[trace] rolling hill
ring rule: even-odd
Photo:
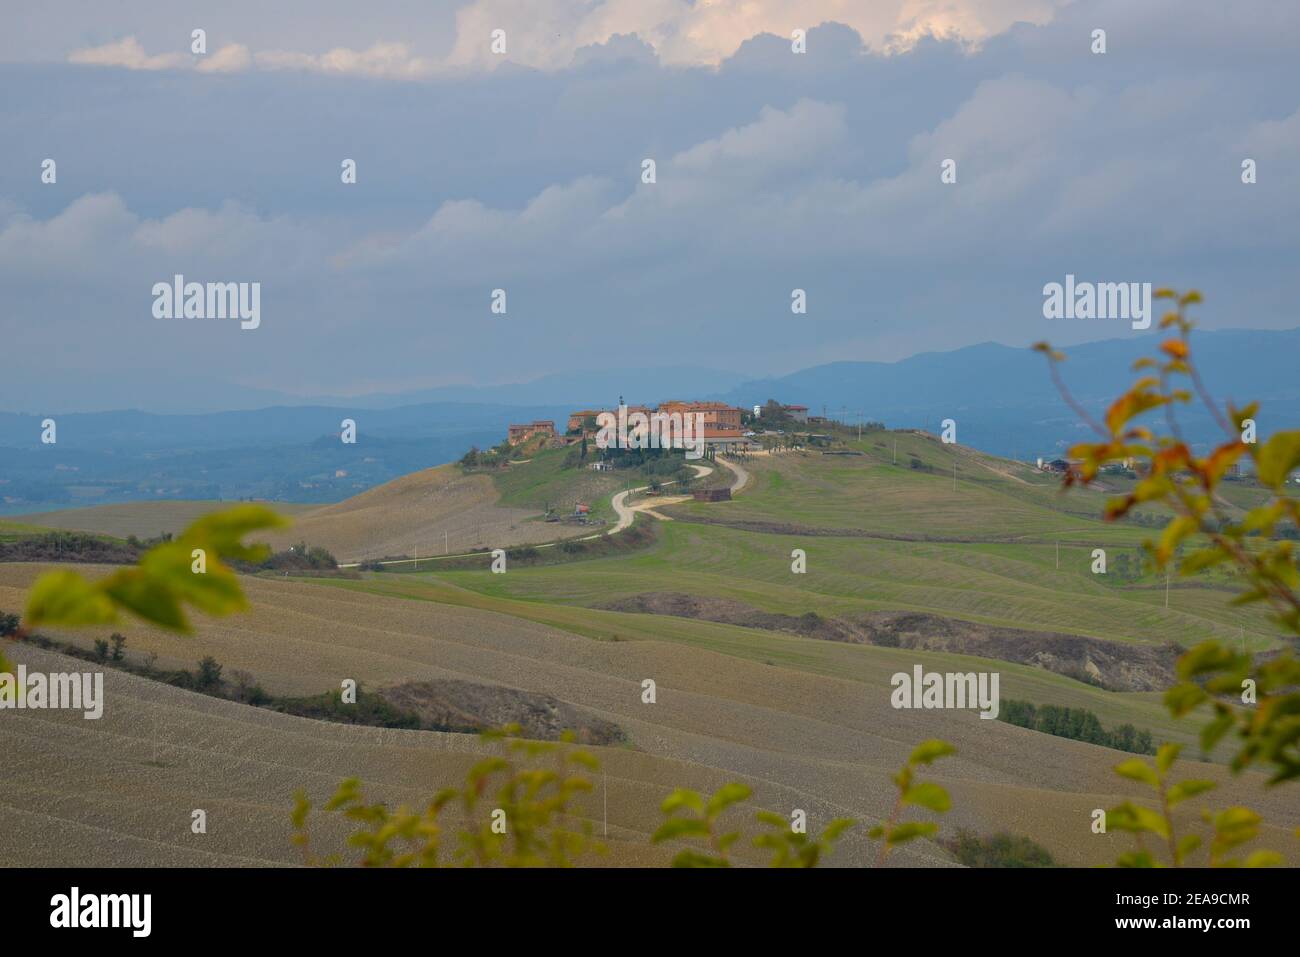
[[[950,790],[954,805],[942,828],[1027,834],[1066,865],[1104,864],[1129,845],[1122,835],[1093,835],[1090,814],[1138,791],[1111,771],[1124,753],[984,719],[971,710],[899,710],[890,706],[891,676],[909,670],[999,672],[1002,698],[1088,709],[1109,729],[1127,723],[1187,746],[1185,775],[1219,781],[1210,804],[1247,803],[1270,823],[1259,843],[1288,853],[1299,817],[1285,790],[1265,791],[1257,774],[1230,775],[1222,751],[1196,762],[1195,723],[1170,719],[1154,686],[1166,650],[1211,635],[1267,650],[1280,641],[1258,612],[1228,607],[1232,583],[1206,575],[1170,589],[1139,566],[1119,575],[1119,554],[1133,554],[1150,527],[1097,521],[1104,488],[1061,496],[1051,477],[917,433],[868,432],[842,456],[789,452],[745,459],[751,480],[732,502],[667,505],[645,545],[612,556],[513,562],[505,574],[433,560],[418,573],[388,571],[347,579],[245,578],[251,612],[201,624],[194,638],[125,626],[131,660],[156,653],[158,667],[189,667],[206,654],[279,694],[320,695],[350,677],[371,690],[435,681],[543,695],[625,732],[626,746],[597,748],[607,770],[612,863],[663,862],[644,842],[658,822],[657,802],[677,784],[711,790],[729,779],[751,783],[757,805],[784,815],[803,807],[816,828],[838,814],[870,821],[888,815],[894,796],[888,775],[916,742],[935,736],[952,741],[960,752],[929,775]],[[0,786],[0,854],[20,864],[50,853],[40,829],[56,819],[83,845],[81,859],[107,860],[116,849],[143,863],[194,861],[203,853],[228,862],[289,861],[287,810],[299,785],[323,798],[340,778],[357,773],[385,800],[415,800],[458,776],[479,745],[472,736],[327,725],[197,695],[110,670],[109,712],[99,723],[39,712],[0,721],[0,746],[23,756],[24,773]],[[564,472],[544,457],[496,477],[431,470],[303,518],[289,538],[351,534],[357,542],[399,543],[411,526],[560,493]],[[198,845],[184,827],[190,808],[212,806],[240,824]],[[42,565],[0,565],[0,608],[17,608]],[[919,841],[898,857],[899,865],[951,865],[947,850]],[[832,861],[852,865],[867,860],[867,842],[857,830]],[[87,790],[68,797],[69,781],[41,770],[78,763]],[[1092,549],[1110,554],[1112,574],[1091,574]],[[15,659],[48,662],[50,653],[23,644]],[[657,702],[642,703],[641,681],[656,681]],[[807,573],[790,569],[795,548],[806,551]],[[100,630],[62,636],[86,648]],[[1180,810],[1188,823],[1203,801]]]

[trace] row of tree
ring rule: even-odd
[[[1087,709],[1050,705],[1036,705],[1025,701],[1010,699],[1002,701],[999,717],[1009,723],[1032,730],[1138,754],[1155,754],[1151,732],[1139,729],[1127,723],[1112,730],[1105,729],[1096,715]]]

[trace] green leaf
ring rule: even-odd
[[[906,842],[918,837],[930,837],[938,832],[938,824],[931,822],[906,822],[895,827],[889,832],[887,840],[888,845],[893,846]]]
[[[1211,790],[1216,787],[1216,782],[1208,780],[1185,780],[1174,785],[1167,791],[1167,800],[1170,806],[1174,806],[1191,797]]]
[[[1248,868],[1279,867],[1284,865],[1284,860],[1281,855],[1276,852],[1268,850],[1258,850],[1247,856],[1243,866]]]
[[[1117,862],[1117,866],[1124,868],[1153,868],[1155,864],[1154,860],[1148,852],[1144,851],[1136,851],[1134,852],[1128,852],[1120,856]]]
[[[1186,680],[1208,672],[1225,670],[1233,667],[1236,659],[1232,651],[1213,640],[1200,643],[1187,651],[1177,662],[1178,675]]]
[[[1234,717],[1231,712],[1226,711],[1214,718],[1201,729],[1200,736],[1200,745],[1203,752],[1210,753],[1226,733],[1231,730],[1235,723]]]
[[[114,604],[131,612],[144,620],[181,633],[189,633],[192,629],[180,603],[179,596],[163,582],[153,577],[143,574],[137,569],[128,569],[114,575],[103,584],[104,591]]]
[[[847,830],[853,827],[857,823],[855,820],[846,818],[837,818],[830,823],[823,832],[822,836],[822,840],[828,842],[832,842],[836,840]]]
[[[908,759],[908,763],[912,765],[921,764],[929,764],[938,758],[956,753],[956,748],[948,742],[937,739],[931,739],[923,742],[915,748]]]
[[[1166,838],[1169,836],[1169,823],[1162,815],[1157,812],[1140,805],[1132,805],[1132,811],[1137,829],[1152,832]]]
[[[789,828],[790,822],[785,818],[778,814],[768,811],[761,810],[756,813],[756,820],[783,831]]]
[[[704,801],[697,792],[683,788],[678,788],[665,798],[661,805],[661,811],[666,814],[670,814],[682,807],[690,808],[700,814],[704,813]]]
[[[1286,480],[1291,471],[1300,466],[1300,431],[1277,432],[1259,448],[1256,457],[1256,470],[1259,481],[1268,486],[1277,488]]]
[[[1159,779],[1153,769],[1144,761],[1135,758],[1124,762],[1114,768],[1115,772],[1125,778],[1155,787],[1159,787]]]
[[[715,817],[723,810],[729,806],[749,798],[752,792],[750,788],[743,784],[733,782],[724,785],[709,800],[706,811],[709,818]]]
[[[1257,836],[1261,819],[1259,815],[1247,808],[1238,806],[1226,809],[1214,817],[1215,836],[1214,844],[1217,849],[1227,849],[1246,842]]]
[[[1173,716],[1180,717],[1188,714],[1208,698],[1207,693],[1199,686],[1191,682],[1185,682],[1169,687],[1164,696],[1165,706]]]
[[[206,572],[198,573],[193,571],[192,549],[187,545],[172,542],[159,546],[146,554],[139,564],[140,571],[171,591],[179,601],[189,603],[205,613],[218,616],[246,610],[247,604],[234,573],[216,561],[209,562]]]
[[[179,537],[178,542],[188,550],[194,547],[206,547],[222,558],[253,562],[262,561],[268,550],[263,546],[244,546],[241,539],[250,532],[287,526],[289,522],[264,505],[244,504],[209,514],[196,521]]]
[[[103,592],[74,572],[61,570],[46,573],[35,582],[29,592],[24,618],[28,629],[44,625],[78,626],[114,623],[117,619],[117,613],[113,603]]]
[[[946,790],[937,784],[930,782],[921,782],[912,787],[902,795],[903,804],[915,804],[940,813],[947,812],[951,806],[951,800]]]
[[[706,868],[729,867],[728,863],[718,858],[710,857],[697,851],[687,849],[680,852],[674,857],[671,867],[676,868]]]
[[[1173,743],[1162,743],[1157,750],[1156,759],[1156,766],[1158,774],[1162,778],[1168,773],[1169,769],[1177,758],[1181,750],[1181,745]]]
[[[1232,557],[1226,550],[1218,546],[1200,549],[1185,557],[1179,565],[1179,573],[1183,576],[1188,576],[1217,565]]]
[[[708,837],[709,829],[706,822],[698,818],[682,817],[675,817],[664,822],[655,832],[652,837],[652,843],[660,843],[664,841],[691,836]]]

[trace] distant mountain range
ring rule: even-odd
[[[622,395],[629,403],[655,403],[670,398],[714,399],[746,407],[773,399],[848,422],[879,421],[892,428],[921,428],[938,432],[943,418],[957,421],[959,443],[1020,460],[1058,454],[1089,433],[1054,390],[1044,358],[1028,349],[987,343],[947,352],[924,353],[894,363],[843,360],[779,377],[749,380],[735,373],[696,367],[591,370],[546,376],[528,383],[482,387],[453,386],[408,393],[383,393],[304,404],[293,400],[257,409],[167,415],[136,410],[57,414],[58,445],[40,444],[42,415],[0,413],[0,512],[155,497],[270,497],[314,501],[336,500],[408,471],[454,460],[468,447],[496,444],[511,422],[553,418],[561,429],[569,412],[580,407],[612,407]],[[1196,333],[1195,352],[1207,386],[1218,399],[1261,400],[1260,433],[1300,426],[1300,329],[1281,331],[1229,330]],[[1098,413],[1131,383],[1133,361],[1154,352],[1160,337],[1149,334],[1071,347],[1061,375],[1083,405]],[[1190,410],[1185,419],[1187,435],[1197,444],[1217,440],[1216,426],[1207,415]],[[336,439],[344,417],[357,421],[359,443],[347,447]]]
[[[951,418],[958,422],[958,441],[995,454],[1025,459],[1064,448],[1084,435],[1085,428],[1055,392],[1044,357],[1029,349],[986,343],[947,352],[924,353],[893,363],[846,361],[817,366],[784,376],[747,382],[713,397],[745,407],[770,399],[809,406],[812,412],[856,422],[860,416],[892,427],[924,428],[938,433],[941,420]],[[1208,390],[1218,399],[1261,400],[1260,429],[1265,434],[1278,427],[1300,427],[1300,329],[1280,331],[1227,330],[1194,333],[1194,356]],[[1091,411],[1101,411],[1134,381],[1133,362],[1155,352],[1161,336],[1152,333],[1070,347],[1060,373],[1072,393]],[[1219,437],[1209,416],[1190,409],[1186,416],[1189,439],[1203,444]]]

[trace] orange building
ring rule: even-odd
[[[658,411],[662,413],[702,413],[704,427],[723,430],[740,430],[742,410],[719,402],[687,402],[671,400],[660,404]]]
[[[601,410],[582,410],[570,414],[566,428],[566,432],[573,432],[581,430],[585,421],[589,418],[594,420],[601,412]]]
[[[739,439],[741,435],[741,409],[718,402],[687,402],[675,400],[669,400],[660,404],[657,408],[641,405],[627,407],[627,413],[629,417],[635,413],[643,413],[648,420],[653,414],[676,415],[700,414],[704,437],[711,439]],[[600,410],[587,409],[570,413],[567,425],[567,432],[580,432],[588,419],[595,419],[605,412],[617,418],[618,409]]]
[[[508,429],[507,441],[512,445],[520,443],[535,435],[542,435],[548,438],[556,436],[555,422],[550,420],[536,420],[527,424],[509,424]]]

